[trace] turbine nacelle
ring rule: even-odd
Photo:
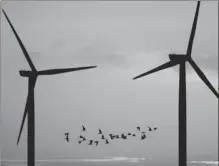
[[[25,70],[21,70],[19,71],[20,75],[20,76],[25,77],[37,76],[37,72],[29,71]]]
[[[169,59],[174,62],[178,63],[182,63],[189,60],[190,58],[190,57],[184,54],[169,54]]]

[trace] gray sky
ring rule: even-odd
[[[37,69],[44,69],[93,65],[97,65],[99,68],[60,75],[39,77],[35,89],[36,147],[36,159],[81,157],[120,156],[151,157],[155,159],[168,159],[177,160],[178,132],[178,66],[134,81],[132,78],[167,61],[169,53],[185,53],[188,42],[196,6],[195,2],[100,2],[54,2],[15,2],[2,2],[2,6],[12,22],[26,47]],[[1,124],[3,133],[2,144],[2,158],[13,159],[24,159],[26,155],[26,123],[20,144],[16,147],[16,142],[27,95],[27,79],[20,77],[18,71],[22,69],[29,69],[27,62],[5,18],[2,13],[1,19]],[[192,70],[188,64],[188,70],[187,79],[188,159],[196,159],[200,156],[204,159],[217,159],[218,123],[218,114],[217,99]],[[218,84],[218,13],[217,2],[201,2],[200,11],[192,55],[196,62],[204,72],[215,88]],[[148,125],[160,127],[158,131],[150,134],[148,140],[143,142],[135,139],[124,141],[113,141],[112,145],[95,148],[84,145],[80,146],[76,142],[82,123],[89,129],[88,136],[92,138],[97,138],[96,129],[101,128],[108,133],[112,132],[135,131],[135,126],[139,125],[146,130]],[[64,139],[64,132],[69,132],[73,142],[68,145]]]

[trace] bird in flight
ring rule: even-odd
[[[80,144],[84,141],[78,141],[79,145]]]
[[[151,131],[152,131],[151,127],[148,127],[150,132]]]
[[[138,125],[137,130],[140,131],[140,127]]]
[[[157,127],[154,127],[154,131],[157,130]]]
[[[116,136],[112,134],[111,134],[109,134],[109,135],[112,141]]]
[[[106,139],[105,138],[106,144],[109,144],[109,141]]]
[[[97,134],[102,134],[101,128],[100,130],[99,128],[99,133]]]
[[[146,138],[146,135],[142,135],[141,137],[141,141],[142,140]]]
[[[135,137],[137,135],[134,134],[131,136]]]
[[[84,125],[82,125],[82,131],[86,131],[86,127],[85,129]]]
[[[81,135],[78,137],[84,139],[81,141],[85,141],[87,139],[83,136]]]
[[[122,133],[121,136],[122,139],[127,139],[127,136],[126,135]]]
[[[141,137],[141,141],[142,140],[146,138],[146,135],[144,133]]]
[[[126,135],[130,135],[128,136],[132,135],[130,132]]]
[[[66,138],[65,136],[65,138],[68,143],[69,141],[69,133],[65,133]]]
[[[104,135],[102,135],[101,139],[105,139]]]
[[[119,140],[119,135],[118,134],[115,136],[117,140],[118,138]]]
[[[93,141],[94,140],[89,140],[89,145],[92,145]]]
[[[94,141],[94,142],[96,145],[97,146],[99,142],[98,141]]]

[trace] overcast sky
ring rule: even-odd
[[[99,66],[93,69],[52,76],[39,76],[35,88],[36,149],[36,159],[84,157],[119,156],[151,157],[155,159],[168,159],[177,160],[178,146],[178,66],[134,81],[132,78],[163,63],[168,62],[168,53],[185,53],[188,42],[197,2],[112,2],[100,2],[96,1],[90,2],[60,2],[56,1],[50,2],[14,2],[1,2],[2,6],[16,29],[27,49],[34,64],[38,70],[45,69],[95,65]],[[9,159],[24,159],[27,153],[26,146],[26,139],[27,129],[26,122],[19,146],[15,146],[21,122],[27,95],[28,80],[19,76],[20,69],[30,70],[28,64],[5,18],[1,12],[1,125],[3,133],[2,144],[2,158]],[[204,160],[217,160],[218,124],[218,100],[187,64],[187,102],[188,142],[188,159],[196,159],[200,157]],[[200,10],[192,56],[214,86],[218,88],[218,7],[217,2],[201,2]],[[158,131],[148,135],[148,140],[142,141],[135,139],[125,141],[115,141],[109,146],[101,145],[97,148],[77,144],[77,137],[80,133],[81,124],[87,126],[89,138],[97,138],[97,129],[100,128],[107,133],[116,132],[136,131],[136,126],[139,125],[146,130],[148,125],[153,126],[158,126]],[[65,131],[70,133],[71,142],[67,144],[64,138]]]

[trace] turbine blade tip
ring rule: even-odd
[[[98,67],[96,66],[85,66],[87,67],[83,67],[89,69]]]
[[[2,12],[5,14],[4,8],[3,10],[2,8]]]

